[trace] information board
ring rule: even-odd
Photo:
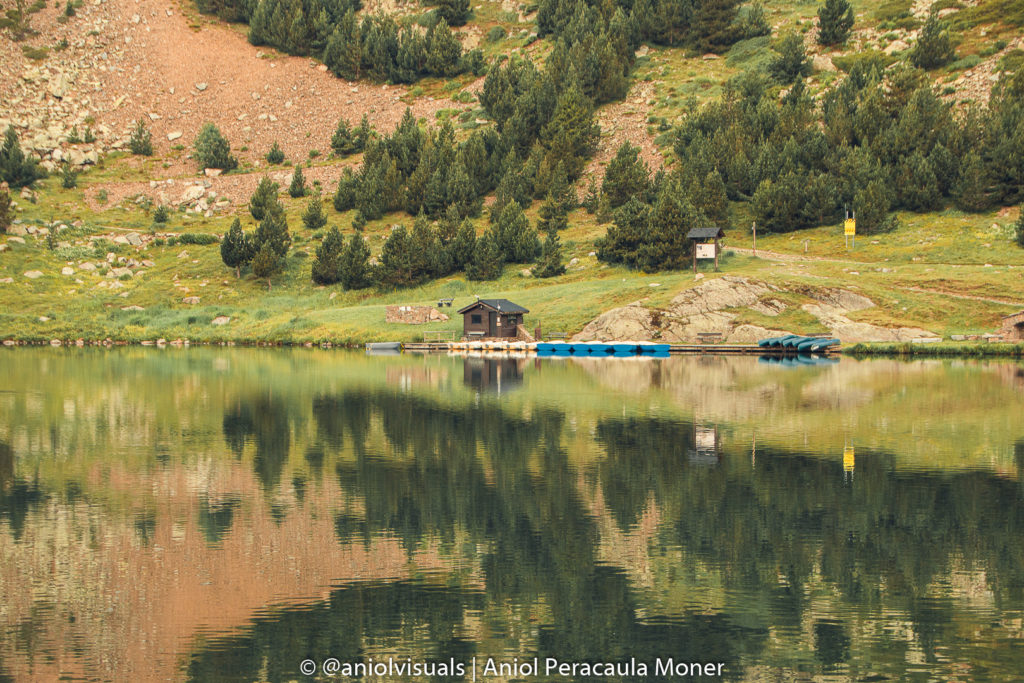
[[[700,243],[695,245],[696,251],[696,259],[715,259],[716,256],[714,243]]]

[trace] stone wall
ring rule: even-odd
[[[1024,340],[1024,310],[1014,315],[1006,316],[1003,320],[1003,326],[1001,333],[1004,339],[1008,341],[1013,341]]]
[[[394,305],[390,305],[386,307],[386,322],[390,323],[411,324],[423,324],[433,322],[440,322],[447,321],[449,316],[430,306]]]

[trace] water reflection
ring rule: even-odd
[[[1011,678],[1024,668],[1024,486],[1019,393],[1005,378],[1016,366],[848,364],[792,372],[742,359],[483,364],[445,357],[378,359],[352,354],[177,353],[0,356],[13,390],[0,398],[0,605],[0,675],[21,678],[276,680],[297,679],[301,659],[388,657],[466,661],[469,657],[555,657],[563,661],[676,660],[725,662],[725,678]],[[862,397],[871,391],[878,401],[898,393],[905,413],[880,422]],[[943,441],[950,423],[980,442]],[[944,403],[946,423],[928,423],[937,401]],[[850,452],[820,425],[838,424]],[[935,452],[918,457],[922,439]]]
[[[466,386],[478,391],[498,393],[507,392],[519,388],[523,382],[523,370],[527,362],[526,358],[502,357],[480,357],[468,356],[463,361],[463,381]]]

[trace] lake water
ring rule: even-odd
[[[1019,680],[1024,663],[1024,365],[1003,362],[854,360],[792,367],[746,358],[488,360],[441,355],[377,357],[337,350],[136,349],[12,349],[0,358],[0,680],[309,680],[302,667],[374,680],[406,678],[407,667],[446,680],[561,680],[647,678],[709,666],[701,680]],[[612,672],[582,664],[617,663]]]

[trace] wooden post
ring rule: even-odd
[[[753,242],[753,256],[756,257],[756,222],[752,222]]]
[[[696,249],[697,243],[695,240],[694,242],[692,251],[693,269],[694,274],[698,273],[697,272],[697,268]]]
[[[717,236],[714,243],[715,244],[715,248],[714,269],[717,273],[719,269],[718,266],[719,242]]]

